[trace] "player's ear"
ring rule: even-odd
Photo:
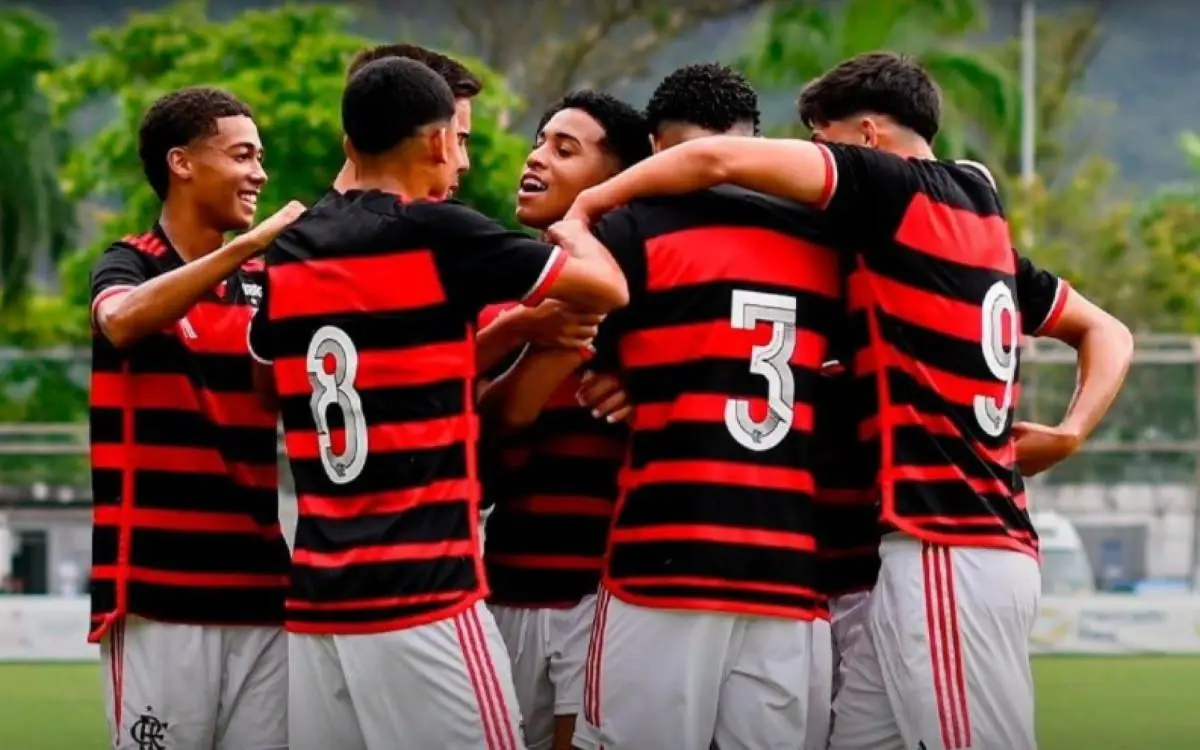
[[[354,161],[354,148],[348,136],[343,136],[343,150],[345,155],[350,161]]]
[[[436,127],[430,128],[427,132],[427,146],[430,154],[436,164],[440,165],[449,163],[453,156],[450,149],[457,148],[456,140],[452,131],[452,122]]]
[[[870,148],[877,148],[879,141],[879,127],[873,117],[861,117],[859,124],[859,130],[863,140],[863,145]]]
[[[193,174],[194,168],[194,163],[191,155],[185,147],[177,147],[169,150],[166,155],[167,166],[169,170],[177,179],[184,180],[189,180]]]

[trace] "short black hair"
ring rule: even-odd
[[[650,133],[645,116],[633,106],[609,94],[586,89],[570,92],[544,112],[537,126],[536,133],[540,133],[550,119],[563,110],[578,109],[586,113],[599,123],[605,134],[601,145],[612,155],[616,157],[622,170],[646,158],[651,155]]]
[[[836,121],[861,113],[874,113],[892,118],[900,125],[913,131],[929,142],[933,141],[939,131],[941,112],[941,94],[934,80],[917,60],[905,55],[882,51],[862,54],[841,63],[806,86],[801,93],[798,104],[800,119],[808,127]]]
[[[391,58],[401,58],[423,63],[444,79],[449,86],[456,99],[471,99],[482,91],[483,85],[481,79],[470,71],[466,66],[448,56],[417,45],[400,43],[379,45],[359,52],[352,61],[348,69],[347,78],[351,77],[366,65],[377,60]]]
[[[172,149],[184,146],[199,138],[208,137],[217,134],[219,118],[239,116],[253,117],[249,106],[234,96],[218,89],[206,87],[189,87],[166,94],[155,101],[144,115],[139,128],[138,152],[146,178],[160,200],[166,200],[170,174],[166,156]]]
[[[386,152],[415,135],[423,127],[433,123],[450,121],[454,115],[455,107],[453,94],[444,79],[424,64],[409,59],[392,57],[376,60],[364,66],[350,78],[342,97],[342,120],[344,132],[356,150],[366,155],[378,155]]]
[[[646,114],[650,130],[655,133],[667,122],[686,123],[719,133],[726,132],[741,123],[751,123],[756,135],[761,127],[757,93],[747,79],[733,68],[717,63],[705,63],[684,66],[671,73],[655,89],[647,106]]]

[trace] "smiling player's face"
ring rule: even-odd
[[[263,149],[257,128],[251,117],[233,116],[217,119],[217,133],[198,140],[187,146],[180,162],[190,189],[203,207],[207,219],[213,226],[225,231],[243,230],[252,225],[256,213],[258,196],[268,177],[262,166]]]
[[[598,121],[582,110],[573,108],[560,111],[549,119],[538,135],[533,149],[527,158],[525,171],[518,187],[517,218],[523,225],[542,230],[562,219],[580,192],[613,176],[618,170],[617,162],[604,148],[605,131]]]

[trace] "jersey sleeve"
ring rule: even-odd
[[[913,196],[920,189],[916,169],[908,160],[885,151],[865,147],[823,143],[819,145],[826,157],[826,193],[818,205],[831,217],[839,231],[851,239],[868,242],[893,236]]]
[[[101,302],[129,291],[149,279],[148,269],[139,251],[122,243],[115,243],[105,250],[93,268],[91,276],[91,293],[90,316],[92,328],[96,329],[96,313]]]
[[[272,364],[276,356],[273,333],[268,311],[268,305],[270,290],[269,274],[266,269],[272,249],[269,249],[259,278],[261,290],[256,309],[251,319],[247,332],[247,344],[249,353],[254,360],[260,364],[268,365]]]
[[[1070,287],[1067,281],[1048,271],[1039,268],[1027,258],[1018,256],[1016,282],[1018,307],[1022,323],[1022,332],[1029,336],[1037,336],[1053,327],[1063,312]]]
[[[518,300],[531,307],[543,300],[569,257],[562,249],[512,230],[456,201],[447,202],[410,204],[407,209],[427,232],[443,284],[452,303],[468,312],[472,320],[487,305],[505,301]]]
[[[644,239],[637,225],[636,217],[632,208],[622,208],[611,212],[602,217],[593,228],[593,234],[609,251],[627,279],[630,297],[629,305],[610,314],[600,328],[594,343],[596,354],[589,365],[593,369],[610,372],[619,368],[617,345],[626,323],[646,289],[648,274]]]

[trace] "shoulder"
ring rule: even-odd
[[[150,274],[154,268],[154,261],[165,257],[168,251],[166,244],[153,232],[145,233],[127,235],[109,244],[102,252],[96,262],[96,268],[102,268],[111,266],[126,267],[135,267],[143,269]]]

